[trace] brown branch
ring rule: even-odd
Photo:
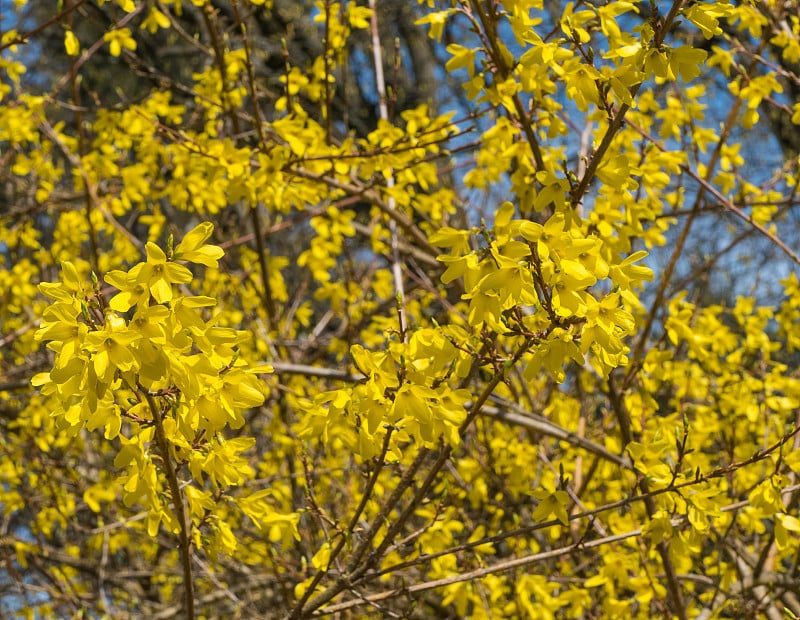
[[[195,616],[194,587],[192,573],[191,541],[189,531],[190,525],[187,519],[183,498],[172,458],[170,447],[163,425],[163,415],[154,398],[149,391],[138,385],[141,394],[143,394],[153,416],[156,440],[163,462],[166,477],[179,527],[179,545],[182,564],[184,587],[184,607],[187,620],[193,620]]]
[[[286,174],[320,182],[334,189],[338,189],[352,196],[362,196],[364,200],[377,207],[392,220],[396,221],[399,226],[419,243],[421,247],[434,258],[440,254],[429,242],[426,235],[418,228],[410,218],[398,209],[394,209],[385,201],[381,197],[374,187],[359,185],[354,182],[348,183],[324,174],[313,173],[303,168],[291,168],[284,170]]]
[[[591,182],[594,178],[598,168],[616,135],[623,125],[627,112],[631,109],[628,104],[622,103],[610,123],[598,147],[591,158],[578,184],[572,192],[571,199],[573,207],[577,207],[581,202],[588,189]],[[667,34],[670,30],[685,0],[675,0],[672,5],[667,15],[656,30],[651,44],[654,49],[662,45]],[[635,98],[641,86],[641,82],[630,89],[631,99]]]
[[[500,48],[494,20],[491,24],[489,16],[483,9],[479,0],[470,0],[471,8],[478,16],[486,42],[486,51],[496,68],[496,72],[501,81],[505,81],[511,75],[511,71]],[[537,170],[545,170],[545,164],[541,149],[532,126],[531,119],[527,112],[519,94],[515,93],[513,97],[514,108],[533,155]]]
[[[536,563],[560,557],[584,550],[602,546],[642,535],[642,531],[638,529],[629,532],[613,535],[552,550],[496,563],[483,568],[436,580],[415,584],[327,607],[312,614],[312,618],[335,613],[362,605],[366,602],[375,602],[407,594],[414,594],[458,583],[476,580],[493,574],[527,566]]]
[[[378,23],[378,14],[375,0],[369,0],[368,6],[371,10],[370,23],[371,42],[375,75],[375,80],[379,98],[379,112],[381,120],[389,122],[389,115],[387,105],[387,96],[383,65],[383,58]],[[392,256],[392,273],[396,296],[399,327],[402,341],[407,341],[407,324],[405,292],[400,257],[397,224],[397,220],[393,219],[389,222]],[[395,199],[390,195],[387,204],[389,210],[393,212],[397,211]],[[392,189],[395,184],[394,176],[390,175],[386,182],[387,188]]]
[[[634,471],[634,467],[627,458],[620,456],[609,451],[603,446],[564,428],[545,418],[528,413],[522,414],[507,411],[503,408],[484,406],[481,412],[495,419],[540,433],[551,438],[566,442],[576,447],[581,448],[613,463],[629,471]]]
[[[440,448],[436,459],[423,482],[416,490],[414,496],[396,518],[390,523],[386,534],[380,543],[363,559],[373,540],[386,523],[388,516],[414,481],[416,475],[422,465],[432,451],[423,447],[387,501],[383,506],[349,559],[345,572],[328,588],[305,604],[305,600],[297,605],[289,617],[293,619],[309,613],[327,603],[374,567],[394,540],[430,489],[452,452],[452,447],[448,445]],[[533,342],[527,338],[507,364],[497,371],[478,397],[469,408],[467,416],[459,429],[462,435],[471,425],[499,383],[504,380],[506,370],[514,365],[530,347]],[[473,371],[480,364],[478,355],[473,363]],[[467,382],[472,375],[472,371],[465,380]]]
[[[0,52],[12,46],[20,44],[27,44],[29,39],[37,35],[52,25],[58,22],[69,15],[88,0],[76,0],[75,4],[69,3],[63,9],[47,20],[35,28],[22,34],[16,36],[7,41],[0,44]]]
[[[342,611],[364,604],[365,600],[371,602],[382,600],[405,594],[439,588],[444,586],[473,580],[493,574],[596,547],[600,547],[633,537],[642,536],[641,528],[622,534],[612,535],[510,560],[503,561],[477,570],[432,581],[392,590],[323,608],[312,613],[311,617],[316,617]],[[533,532],[562,524],[558,519],[552,520],[487,537],[439,552],[424,555],[407,562],[388,567],[380,572],[366,576],[366,579],[373,579],[396,571],[441,557],[520,535],[529,535]],[[602,513],[620,509],[637,502],[698,483],[694,479],[675,487],[656,490],[644,495],[634,496],[568,516],[570,521],[593,517]],[[750,504],[746,500],[733,503],[719,508],[720,512],[735,512]],[[677,527],[686,523],[688,519],[684,514],[671,519],[672,526]],[[787,491],[800,489],[800,484],[785,490]],[[675,578],[679,580],[687,577],[675,573]],[[709,478],[701,477],[704,481]]]
[[[222,105],[230,120],[234,131],[234,136],[242,136],[238,115],[228,96],[229,89],[225,64],[223,44],[217,31],[216,10],[209,4],[203,6],[202,14],[205,25],[211,39],[214,56],[220,76]],[[269,269],[267,260],[266,251],[258,209],[258,203],[249,205],[250,216],[256,243],[259,267],[262,278],[262,298],[267,315],[268,328],[273,328],[276,320],[276,311],[269,276]],[[255,95],[254,76],[251,85],[253,96],[253,104],[258,116],[257,102]],[[257,122],[259,136],[263,139],[263,123]],[[239,17],[239,24],[246,41],[246,28]],[[247,45],[245,50],[248,66],[252,64]],[[250,66],[248,71],[249,75],[254,70]],[[238,16],[238,5],[234,4]]]

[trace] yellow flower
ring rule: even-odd
[[[116,270],[108,273],[104,276],[105,282],[117,288],[120,292],[111,299],[108,306],[119,312],[125,312],[135,305],[139,308],[146,307],[150,297],[148,288],[125,272]]]
[[[147,262],[137,264],[129,272],[134,282],[141,284],[149,290],[155,300],[160,304],[171,301],[173,297],[172,284],[183,284],[191,282],[192,278],[191,271],[186,267],[167,260],[166,254],[152,242],[148,242],[145,247],[147,255]]]
[[[109,43],[109,51],[112,56],[116,57],[120,56],[123,48],[128,49],[132,51],[136,49],[137,45],[135,39],[132,37],[130,29],[126,28],[121,28],[105,33],[103,37],[105,41]]]
[[[150,34],[155,34],[160,28],[165,29],[170,27],[170,22],[166,15],[153,6],[150,10],[146,18],[142,22],[140,26],[141,29],[147,29]]]
[[[42,323],[35,336],[38,341],[49,341],[48,348],[61,353],[64,358],[71,357],[80,346],[88,330],[86,325],[78,321],[80,310],[75,303],[57,302],[45,310]]]
[[[66,261],[62,263],[62,281],[57,283],[43,282],[38,285],[39,290],[46,296],[56,300],[70,302],[74,300],[85,300],[85,292],[83,280],[79,275],[76,267],[72,262]]]
[[[72,30],[67,30],[65,34],[65,38],[64,43],[66,52],[70,56],[77,56],[80,52],[80,44],[78,39]]]
[[[205,265],[205,266],[215,268],[217,267],[217,261],[223,256],[224,252],[220,247],[212,245],[204,245],[213,232],[213,225],[207,221],[197,226],[186,235],[181,242],[175,249],[173,258],[176,260],[184,260]]]
[[[92,361],[96,375],[99,381],[107,384],[113,381],[116,370],[127,371],[139,366],[130,349],[130,344],[142,337],[138,333],[130,331],[123,318],[115,314],[108,314],[104,330],[89,333],[86,338],[86,344],[94,350]]]

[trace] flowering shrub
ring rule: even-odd
[[[258,28],[293,8],[280,1],[68,1],[40,24],[19,0],[0,42],[0,202],[0,512],[0,611],[27,617],[531,617],[720,617],[800,615],[795,588],[799,559],[800,381],[796,369],[800,301],[793,225],[799,162],[789,143],[799,133],[800,31],[796,2],[545,2],[533,0],[422,2],[411,8],[460,96],[457,105],[431,101],[396,110],[391,74],[413,50],[391,53],[381,42],[382,4],[321,1],[291,19],[321,36],[312,58],[300,65],[284,40],[278,48],[259,47]],[[375,123],[362,133],[348,126],[351,62],[375,89]],[[193,68],[184,76],[148,64],[147,49],[179,44],[191,47]],[[57,76],[25,50],[54,31],[64,44]],[[754,164],[758,136],[782,126],[780,154]],[[90,70],[109,62],[119,82],[106,89]],[[281,74],[262,80],[269,56],[281,55]],[[769,270],[735,267],[768,252]],[[127,78],[149,79],[147,92],[126,92]],[[374,75],[355,45],[371,42]]]

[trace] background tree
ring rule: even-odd
[[[733,617],[800,613],[794,587],[798,574],[798,377],[792,361],[797,343],[796,212],[799,34],[796,2],[498,2],[410,3],[73,0],[54,13],[20,1],[2,22],[0,135],[3,193],[0,329],[2,606],[6,614],[131,617],[303,617],[338,613],[354,617]]]

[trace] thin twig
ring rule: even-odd
[[[179,545],[182,565],[184,584],[184,601],[187,620],[195,619],[194,587],[192,573],[191,540],[189,532],[189,524],[177,475],[163,424],[163,415],[154,398],[149,391],[139,385],[139,390],[144,396],[153,416],[156,439],[159,451],[162,457],[166,477],[179,527]]]
[[[221,99],[223,107],[231,122],[234,133],[237,137],[242,135],[237,111],[230,101],[223,43],[218,33],[215,9],[208,5],[204,5],[202,13],[205,25],[210,37],[221,82]],[[265,246],[257,203],[250,203],[249,208],[253,230],[256,242],[257,256],[262,278],[262,298],[267,315],[268,328],[273,328],[276,318],[276,314],[269,276],[269,270]],[[243,34],[245,43],[247,42],[245,25],[240,20],[237,4],[234,0],[234,7],[240,22],[240,28]],[[254,82],[251,82],[252,96],[256,113],[258,114]],[[247,65],[252,65],[251,60],[246,46]],[[263,131],[262,124],[257,122],[258,131]],[[258,134],[263,140],[263,133]]]
[[[371,11],[370,21],[373,57],[376,83],[379,97],[379,108],[380,118],[385,121],[389,121],[388,115],[387,98],[381,46],[378,23],[378,15],[376,5],[376,0],[369,0],[369,7]],[[407,340],[407,321],[403,278],[398,239],[397,222],[394,218],[389,221],[389,227],[391,238],[392,262],[392,269],[395,291],[397,297],[399,328],[403,340]],[[394,197],[390,193],[395,184],[394,176],[390,175],[385,182],[390,194],[387,201],[388,210],[394,213],[397,209]]]
[[[52,25],[58,22],[73,12],[88,0],[76,0],[76,2],[68,4],[60,11],[34,29],[18,35],[0,44],[0,52],[15,45],[22,44],[27,44],[29,39],[39,34]]]

